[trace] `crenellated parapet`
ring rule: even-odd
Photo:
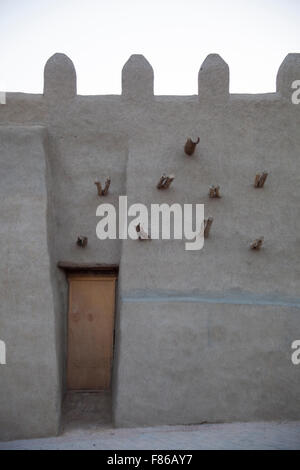
[[[229,66],[219,54],[209,54],[201,65],[198,75],[198,96],[200,102],[225,103],[230,99],[231,95],[229,91],[230,75]],[[67,55],[61,53],[57,53],[48,59],[44,71],[44,87],[43,96],[48,100],[54,100],[58,102],[72,99],[77,95],[76,76],[76,71],[73,63]],[[120,98],[138,103],[154,100],[154,74],[152,66],[142,54],[133,54],[126,62],[122,70],[122,93]],[[273,95],[286,100],[290,98],[300,82],[300,53],[290,53],[285,58],[279,68],[276,81],[276,91]],[[270,93],[264,94],[251,94],[252,99],[270,97]],[[18,97],[18,93],[7,93],[7,96]],[[244,94],[233,94],[242,98]],[[2,95],[6,90],[1,90]],[[3,98],[0,104],[4,104]]]

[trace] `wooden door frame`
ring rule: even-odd
[[[113,374],[115,354],[116,322],[118,295],[118,280],[119,266],[114,264],[110,265],[106,264],[92,263],[77,263],[65,261],[59,261],[56,266],[64,272],[66,281],[66,301],[64,315],[65,319],[64,326],[65,331],[64,336],[64,357],[63,378],[64,390],[67,391],[67,360],[68,322],[69,300],[69,284],[68,277],[73,275],[85,275],[91,274],[92,277],[94,274],[110,277],[110,276],[115,277],[115,287],[116,291],[115,298],[115,318],[113,336],[113,345],[112,368],[112,375],[111,392],[113,387]]]
[[[59,261],[57,264],[58,268],[62,269],[66,274],[73,273],[71,272],[78,274],[83,273],[96,272],[100,274],[114,274],[118,277],[119,266],[114,264],[110,265],[109,264],[87,263],[76,263],[65,261]]]

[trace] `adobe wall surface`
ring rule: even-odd
[[[63,377],[67,300],[67,285],[64,274],[56,267],[57,262],[120,264],[116,342],[113,389],[115,422],[118,426],[260,419],[299,419],[299,372],[290,359],[290,343],[299,336],[299,240],[298,229],[300,194],[299,189],[300,107],[291,103],[291,83],[300,78],[300,54],[289,54],[279,69],[276,93],[257,95],[229,95],[229,66],[216,54],[208,56],[199,72],[199,94],[192,96],[153,96],[153,69],[141,55],[132,56],[122,70],[122,96],[76,96],[76,75],[72,62],[62,54],[56,54],[46,64],[44,95],[7,93],[7,105],[0,105],[0,126],[13,126],[15,135],[22,133],[22,126],[42,125],[47,131],[47,196],[49,208],[48,229],[51,280],[54,300],[47,308],[47,316],[55,327],[55,345],[58,362],[50,355],[47,364]],[[183,240],[154,240],[144,243],[133,240],[98,240],[96,236],[96,208],[101,202],[117,204],[119,195],[128,195],[128,203],[205,203],[205,216],[215,217],[210,235],[201,251],[186,251]],[[108,197],[98,198],[94,181],[109,175],[112,181]],[[176,174],[174,182],[167,191],[158,191],[155,185],[163,172]],[[188,158],[182,151],[186,138],[199,136],[201,140],[194,155]],[[263,189],[253,189],[254,174],[264,170],[270,173]],[[249,242],[261,235],[265,237],[265,246],[258,252],[249,251]],[[210,200],[207,195],[210,184],[220,184],[222,199]],[[22,151],[24,161],[23,172],[30,172],[31,150],[24,147]],[[79,234],[89,236],[87,249],[78,248],[74,242]],[[6,327],[1,328],[0,338],[5,339],[6,330],[12,323],[5,311]],[[45,237],[45,231],[36,235],[37,246]],[[25,343],[17,342],[14,351],[22,351]],[[17,193],[17,177],[12,184]],[[24,436],[31,436],[33,431],[24,431]],[[0,373],[9,368],[1,366]]]
[[[1,198],[0,213],[1,221],[0,228],[1,238],[0,257],[1,261],[0,282],[0,325],[1,337],[6,343],[7,364],[0,368],[0,439],[9,439],[27,436],[40,436],[57,433],[60,419],[60,406],[61,384],[58,362],[60,352],[57,346],[57,326],[56,310],[48,242],[48,205],[46,175],[47,132],[42,126],[0,126],[0,169],[1,181],[0,190]]]
[[[290,357],[290,340],[299,329],[299,308],[274,305],[210,302],[194,299],[182,300],[170,299],[152,301],[138,300],[124,303],[121,313],[121,353],[119,359],[118,381],[119,385],[116,395],[115,414],[116,426],[141,426],[146,425],[215,422],[283,420],[299,420],[299,374]]]

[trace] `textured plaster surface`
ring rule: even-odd
[[[115,422],[120,425],[187,423],[205,420],[298,419],[300,372],[290,362],[290,343],[299,337],[299,189],[300,107],[291,103],[291,82],[300,78],[299,54],[290,54],[279,68],[276,93],[257,95],[229,95],[229,67],[217,54],[208,55],[199,72],[199,94],[192,96],[154,96],[153,91],[154,74],[151,65],[140,55],[132,56],[122,70],[122,96],[76,96],[76,74],[72,61],[62,54],[55,54],[46,64],[44,95],[7,93],[7,104],[0,107],[2,179],[11,183],[1,187],[3,217],[9,221],[1,226],[4,239],[13,244],[15,222],[18,228],[18,247],[2,272],[4,283],[9,281],[29,304],[17,308],[12,297],[8,297],[1,318],[1,339],[17,337],[8,348],[9,365],[1,367],[0,373],[11,376],[1,381],[1,392],[7,396],[4,427],[17,437],[52,432],[59,420],[60,406],[52,407],[61,391],[65,365],[67,286],[65,275],[56,268],[56,262],[120,264],[113,388],[113,407]],[[96,238],[96,207],[102,202],[117,204],[118,195],[128,195],[128,203],[205,203],[205,215],[214,217],[211,233],[201,251],[185,251],[184,241],[155,241],[147,242],[110,240],[100,241]],[[19,379],[13,355],[22,354],[23,346],[32,358],[22,369],[30,384]],[[103,181],[109,175],[112,181],[108,197],[99,199],[94,183],[96,179]],[[163,172],[176,174],[169,191],[158,191],[155,186]],[[192,158],[182,152],[186,138],[198,136],[201,140]],[[30,410],[43,410],[51,416],[51,427],[44,418],[36,418],[33,428],[27,426]],[[33,285],[12,267],[17,263],[24,270],[25,260],[37,277]],[[46,350],[45,365],[52,372],[45,375],[45,388],[41,388],[36,369]],[[34,323],[33,335],[18,337],[19,324],[12,319],[20,314],[30,329]],[[253,189],[254,174],[265,170],[270,173],[263,189]],[[249,250],[250,241],[260,236],[265,236],[265,245],[259,253]],[[19,220],[14,214],[15,198],[26,207],[28,218]],[[211,184],[220,184],[222,199],[210,200],[207,194]],[[33,397],[37,388],[42,405],[27,406],[27,394]],[[79,249],[75,243],[78,235],[89,236],[87,249]],[[26,412],[18,416],[20,431],[16,426],[17,418],[12,410],[16,401]],[[35,196],[31,185],[39,186],[38,211],[30,204]],[[22,176],[31,183],[26,186],[26,197],[22,197]],[[39,143],[36,133],[47,136],[47,145]],[[39,253],[28,260],[27,246]],[[35,322],[35,308],[44,314]],[[24,125],[31,136],[24,139]],[[15,196],[5,199],[6,190]],[[6,257],[9,252],[5,242],[3,248]],[[45,332],[43,321],[50,323]],[[37,124],[45,129],[37,131]]]
[[[24,126],[17,129],[13,127],[0,127],[0,166],[1,222],[0,226],[1,240],[0,254],[1,264],[1,278],[0,331],[7,348],[7,364],[0,368],[0,439],[29,436],[38,436],[56,434],[58,430],[60,414],[60,381],[58,371],[58,351],[56,347],[56,326],[54,298],[50,273],[50,260],[48,246],[46,170],[46,132],[44,128],[36,126]]]
[[[121,335],[121,350],[118,375],[120,386],[117,392],[117,404],[115,409],[116,425],[122,426],[187,423],[245,421],[280,419],[299,419],[299,372],[290,360],[290,341],[299,327],[299,310],[295,308],[285,308],[273,306],[181,302],[141,302],[124,302],[120,327]],[[139,322],[142,326],[133,342],[132,333]],[[128,396],[132,396],[135,400],[128,400]],[[127,407],[122,405],[127,400]]]

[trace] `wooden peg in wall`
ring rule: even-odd
[[[143,241],[147,240],[151,240],[151,238],[143,229],[140,224],[140,222],[136,227],[136,232],[137,230],[139,240]]]
[[[101,183],[97,181],[98,182],[95,182],[96,187],[97,185],[97,191],[99,196],[102,196],[102,190]]]
[[[261,248],[264,241],[264,237],[259,237],[261,238],[256,239],[251,243],[250,248],[253,250],[260,250],[260,248]]]
[[[208,238],[212,223],[213,223],[213,219],[212,217],[208,217],[208,219],[204,219],[204,238]]]
[[[108,192],[108,191],[111,181],[110,177],[107,177],[106,182],[105,180],[105,185],[104,189],[102,189],[101,183],[97,181],[96,180],[95,184],[97,187],[98,195],[101,196],[106,196]]]
[[[184,149],[185,153],[190,156],[193,155],[194,152],[196,147],[199,143],[200,142],[200,138],[198,137],[197,141],[195,142],[190,138],[188,138],[185,144]]]
[[[268,173],[264,171],[262,174],[256,174],[255,180],[254,183],[254,187],[258,188],[262,188],[263,187],[268,175]]]
[[[88,237],[84,236],[78,236],[77,241],[77,245],[83,248],[87,246],[88,241]]]
[[[220,191],[220,186],[218,185],[216,186],[212,185],[211,187],[210,185],[209,192],[209,197],[212,198],[221,198]]]
[[[169,188],[169,187],[173,181],[175,177],[176,176],[172,175],[167,176],[166,174],[163,174],[158,183],[157,186],[158,189],[165,189]]]

